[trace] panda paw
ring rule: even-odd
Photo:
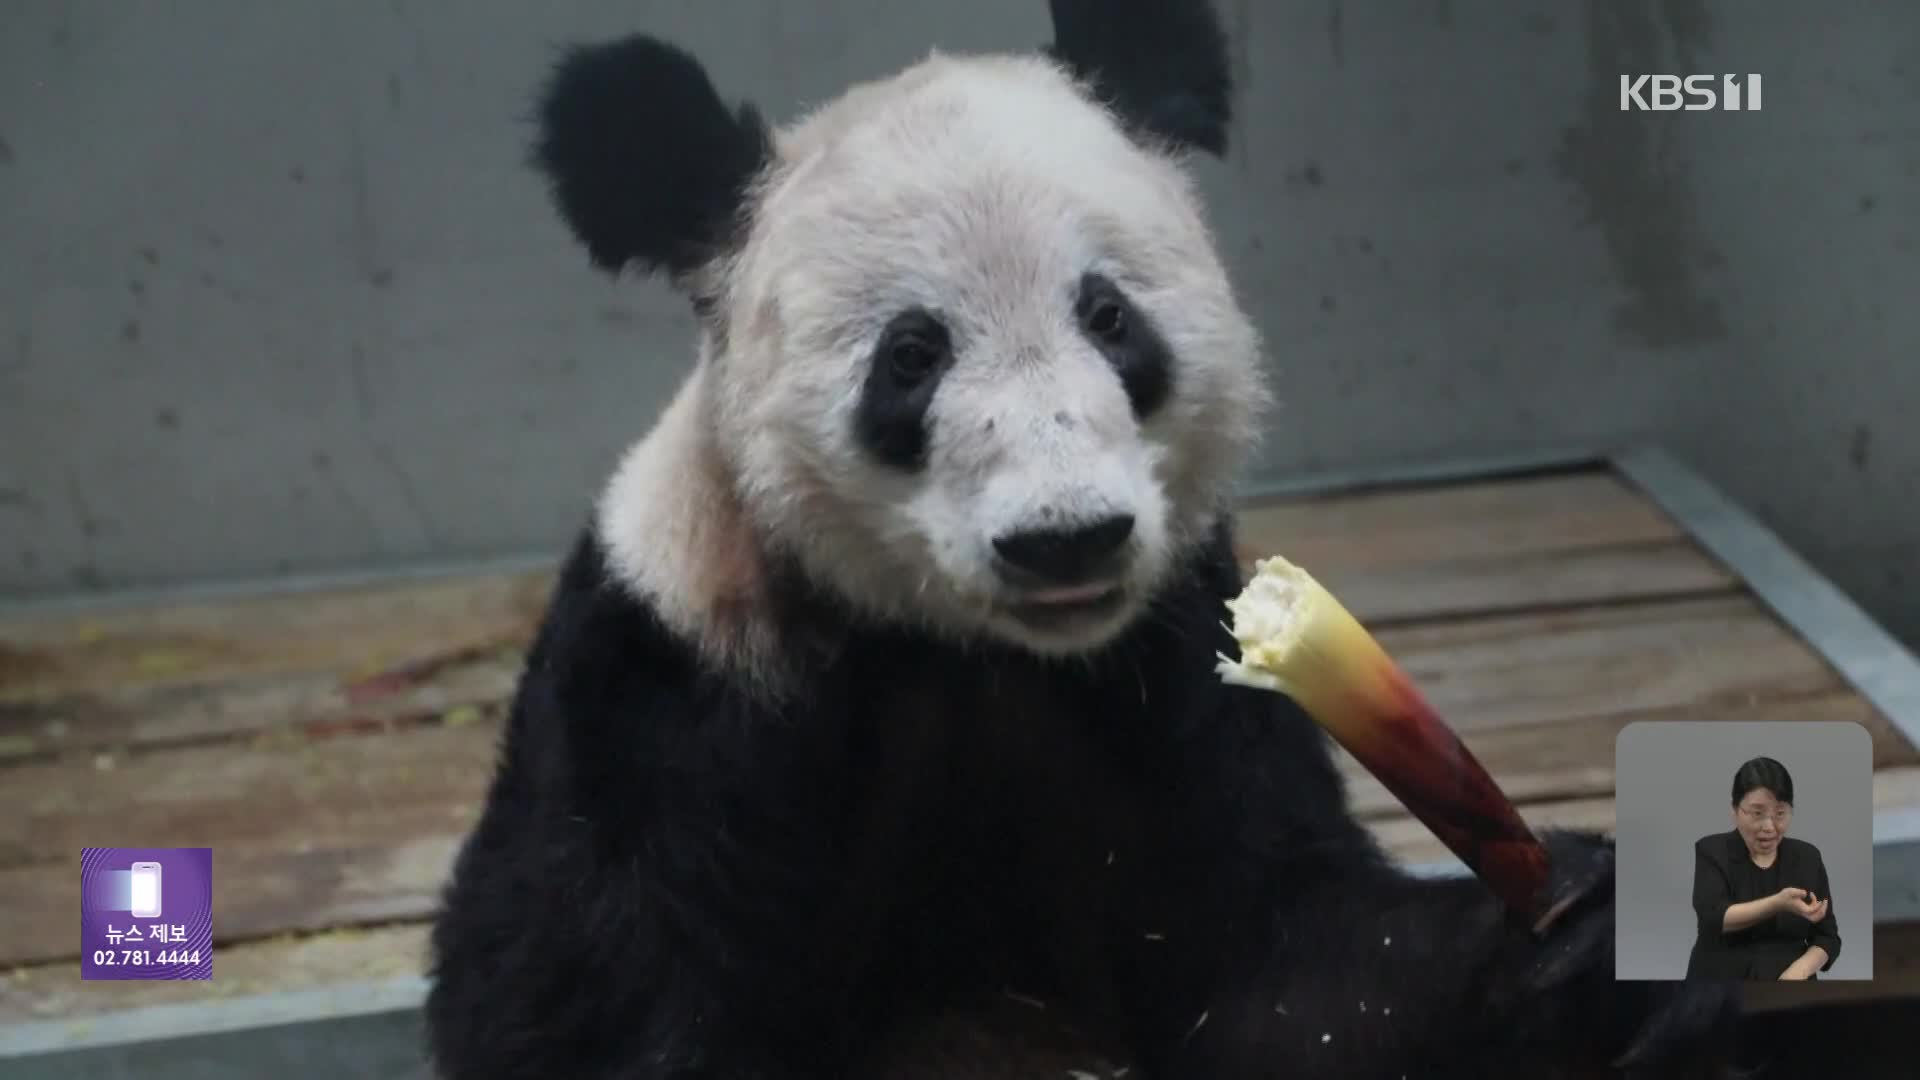
[[[1615,980],[1615,861],[1613,840],[1595,832],[1550,829],[1542,835],[1553,867],[1549,891],[1564,906],[1550,924],[1530,937],[1512,987],[1521,1024],[1547,1044],[1569,1048],[1582,1058],[1604,1060],[1630,1074],[1641,1069],[1667,1070],[1687,1064],[1724,1060],[1738,1009],[1737,987],[1722,982]]]

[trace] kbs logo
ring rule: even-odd
[[[1625,111],[1635,110],[1670,111],[1682,110],[1697,111],[1720,109],[1726,111],[1742,111],[1744,90],[1744,111],[1761,111],[1762,77],[1757,74],[1746,75],[1744,88],[1741,76],[1730,74],[1719,77],[1709,76],[1641,75],[1636,77],[1623,74],[1620,78],[1620,110]]]

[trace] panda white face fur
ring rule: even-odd
[[[1140,128],[1096,100],[1097,86],[1054,57],[934,56],[892,78],[860,86],[781,132],[764,132],[746,111],[698,151],[753,163],[732,180],[738,203],[710,207],[707,239],[686,252],[650,256],[676,273],[703,313],[701,362],[651,434],[633,450],[603,497],[598,527],[620,575],[714,654],[752,664],[779,645],[759,592],[770,560],[782,558],[866,617],[912,624],[958,641],[984,634],[1053,656],[1096,648],[1144,613],[1183,553],[1203,539],[1255,433],[1265,399],[1255,331],[1234,298],[1182,163],[1182,140]],[[603,210],[596,230],[551,107],[545,154],[570,220],[604,265],[650,255],[641,243],[610,240],[609,219],[640,209]],[[691,59],[662,52],[626,61],[690,65]],[[661,202],[652,176],[627,197]],[[609,177],[594,198],[623,198]]]
[[[781,164],[765,185],[746,244],[721,283],[728,349],[713,356],[714,426],[737,475],[748,512],[773,543],[790,547],[813,575],[875,614],[963,634],[986,630],[1049,653],[1097,645],[1142,609],[1176,554],[1207,527],[1224,479],[1248,439],[1260,386],[1252,327],[1237,308],[1182,175],[1170,161],[1138,146],[1045,60],[935,58],[819,112],[780,141]]]

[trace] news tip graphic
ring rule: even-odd
[[[85,848],[82,854],[82,976],[86,980],[206,980],[212,975],[212,848]]]

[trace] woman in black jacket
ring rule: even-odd
[[[1735,774],[1732,793],[1734,829],[1698,839],[1692,892],[1698,930],[1686,973],[1689,979],[1754,979],[1809,980],[1831,967],[1841,948],[1826,873],[1818,848],[1807,842],[1785,836],[1793,814],[1793,780],[1784,765],[1763,756],[1744,763]]]

